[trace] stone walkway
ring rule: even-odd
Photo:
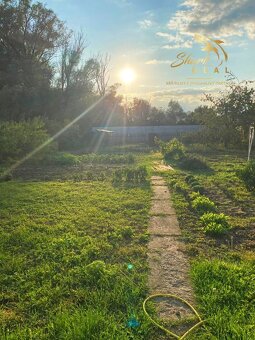
[[[149,229],[150,236],[149,249],[149,265],[150,269],[149,286],[151,294],[164,293],[174,294],[184,299],[193,304],[194,302],[194,296],[190,281],[188,274],[189,270],[189,265],[188,260],[184,252],[184,243],[180,240],[181,232],[175,212],[173,207],[169,190],[163,178],[159,176],[153,176],[152,179],[153,196],[150,214],[151,214]],[[185,307],[185,305],[175,302],[170,303],[169,299],[162,299],[158,301],[158,310],[159,316],[163,319],[173,319],[190,316],[190,310]]]

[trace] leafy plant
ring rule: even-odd
[[[192,203],[192,207],[199,213],[202,214],[206,212],[213,212],[216,210],[216,206],[215,206],[214,202],[212,202],[209,198],[205,196],[200,195],[194,199]]]
[[[211,212],[203,214],[200,218],[200,222],[201,221],[204,228],[204,232],[207,234],[216,236],[221,235],[227,232],[227,231],[231,229],[231,227],[228,222],[228,217],[224,214],[222,213],[218,214]]]

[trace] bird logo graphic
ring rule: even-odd
[[[216,39],[212,39],[201,34],[196,33],[194,36],[194,40],[200,44],[204,45],[203,46],[201,50],[208,53],[208,59],[210,59],[212,53],[214,53],[217,57],[217,59],[219,63],[217,67],[217,68],[221,66],[225,60],[226,63],[228,60],[228,55],[222,46],[221,46],[224,42],[224,41]]]

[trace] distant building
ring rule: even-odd
[[[188,133],[197,132],[202,129],[202,125],[172,125],[170,126],[134,126],[120,127],[116,126],[98,127],[93,127],[92,130],[93,133],[103,135],[104,139],[108,141],[110,144],[127,143],[146,143],[153,144],[155,136],[163,140],[168,140],[174,137],[177,137],[184,133]]]

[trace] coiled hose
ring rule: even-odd
[[[153,323],[159,328],[168,334],[175,338],[180,340],[185,338],[204,323],[204,320],[202,320],[199,314],[193,306],[188,302],[180,297],[173,294],[153,294],[146,298],[143,303],[143,310],[148,319]],[[179,336],[168,329],[164,327],[154,320],[148,313],[146,309],[146,304],[147,302],[156,297],[167,297],[175,299],[180,301],[185,304],[193,311],[197,318],[198,318],[199,322],[193,326],[186,332],[181,336]]]

